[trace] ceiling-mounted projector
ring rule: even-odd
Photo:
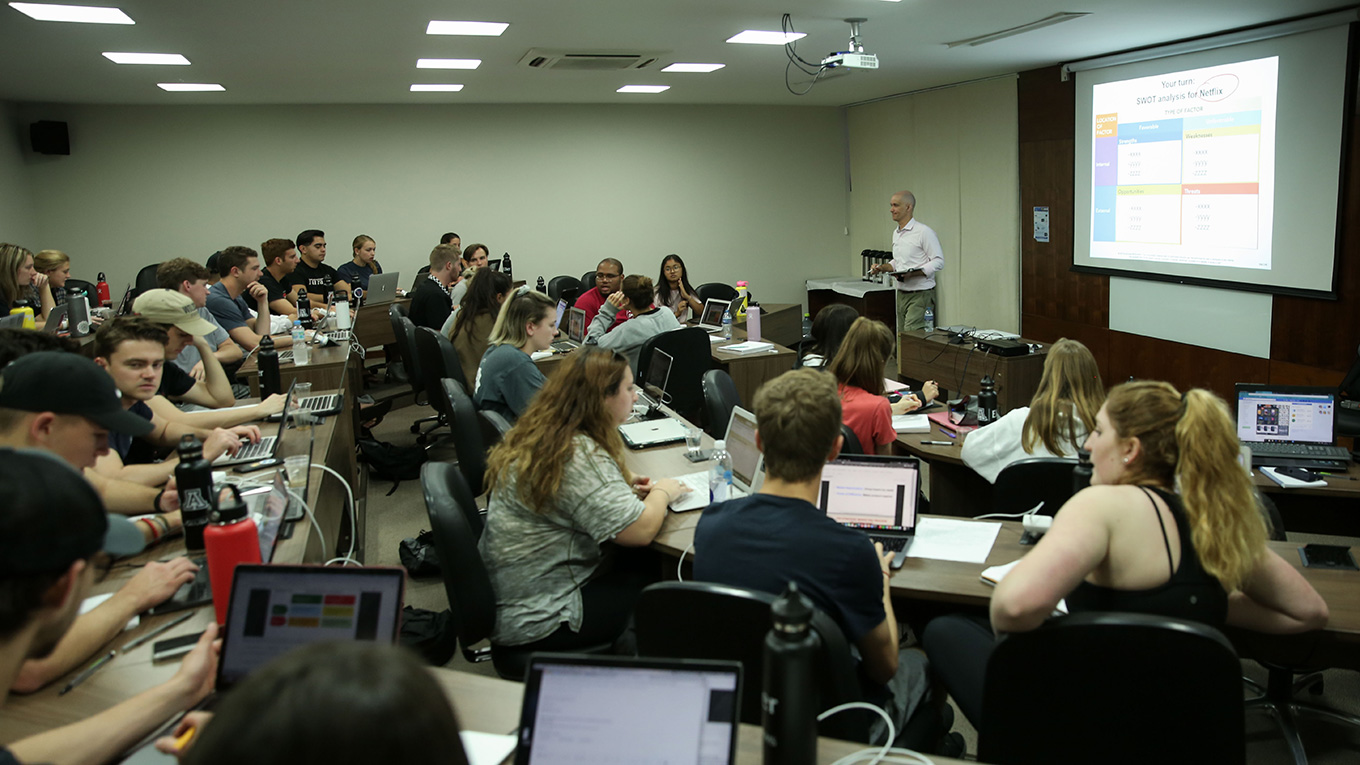
[[[876,54],[866,53],[860,39],[860,23],[867,20],[863,18],[851,18],[844,20],[851,25],[851,31],[849,49],[845,51],[831,53],[821,61],[821,66],[827,70],[836,70],[865,69],[878,69],[878,60]]]

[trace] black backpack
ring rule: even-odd
[[[373,479],[393,482],[392,488],[387,492],[387,496],[393,494],[401,481],[419,479],[421,467],[427,460],[426,451],[420,446],[397,446],[391,443],[374,439],[363,438],[358,440],[359,460],[368,466],[369,476]]]

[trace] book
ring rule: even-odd
[[[930,433],[930,422],[927,415],[911,414],[904,414],[902,415],[894,415],[892,419],[894,430],[899,433]]]
[[[774,347],[772,343],[756,341],[748,341],[721,347],[720,350],[727,352],[742,354],[756,353],[760,352],[773,350]]]

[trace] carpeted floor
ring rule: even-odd
[[[429,526],[419,481],[404,481],[387,497],[391,483],[370,482],[367,505],[367,563],[374,565],[400,565],[397,550],[401,539],[414,536]],[[1360,729],[1347,729],[1333,724],[1306,720],[1300,725],[1310,764],[1316,765],[1350,765],[1360,761]],[[1288,765],[1292,760],[1271,718],[1263,712],[1252,712],[1247,717],[1248,761],[1252,765]],[[1304,694],[1303,698],[1351,715],[1360,716],[1360,673],[1346,670],[1330,670],[1325,673],[1324,690],[1320,697]],[[410,406],[408,397],[397,402],[409,404],[392,412],[373,432],[378,438],[400,445],[415,443],[409,428],[414,419],[431,415],[429,407]],[[448,603],[441,579],[408,579],[406,604],[435,611],[447,608]],[[495,676],[490,662],[472,664],[464,660],[459,652],[446,666],[453,669]],[[955,729],[964,734],[970,753],[976,753],[977,733],[962,715],[956,714]],[[1266,672],[1253,661],[1243,661],[1244,675],[1264,684]],[[1290,540],[1299,542],[1334,541],[1339,538],[1289,534]],[[431,450],[432,459],[453,459],[453,449],[449,446]],[[1345,543],[1358,544],[1360,540],[1348,539]]]

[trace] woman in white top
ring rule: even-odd
[[[672,254],[664,258],[654,294],[655,305],[669,309],[680,323],[684,323],[699,315],[703,307],[703,302],[699,300],[688,278],[687,267],[678,255]]]
[[[964,462],[993,484],[1001,470],[1013,462],[1033,457],[1073,457],[1095,424],[1096,415],[1105,399],[1105,392],[1095,360],[1089,350],[1080,342],[1063,338],[1049,348],[1038,388],[1028,407],[1022,407],[1007,413],[996,422],[969,433],[965,438],[961,453]]]

